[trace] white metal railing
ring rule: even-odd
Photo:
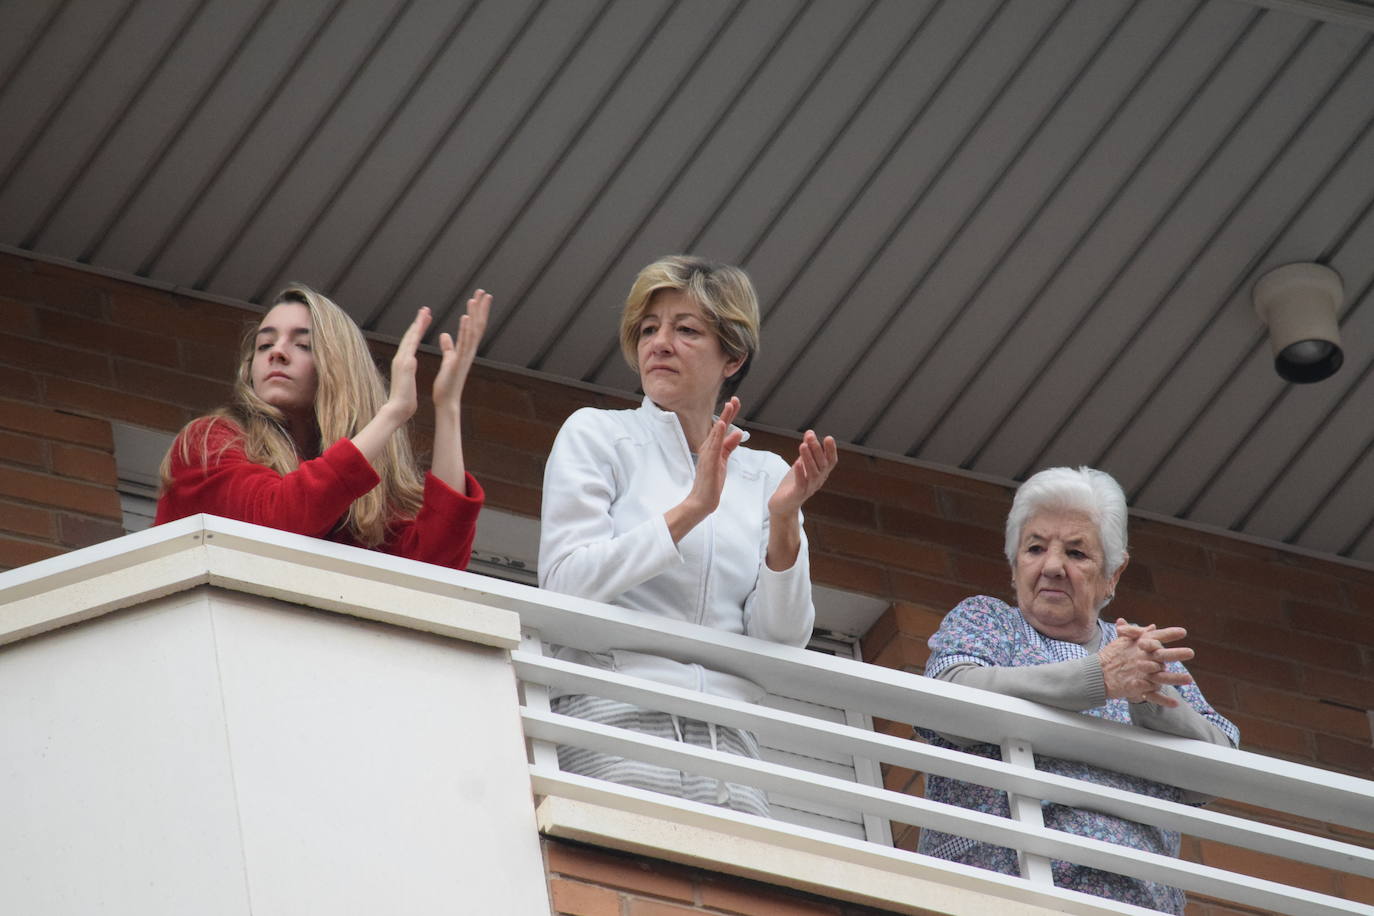
[[[534,739],[536,782],[555,780],[554,744],[574,744],[926,827],[1020,850],[1026,880],[1048,884],[1048,858],[1063,859],[1276,912],[1374,915],[1374,907],[1221,869],[1046,829],[1039,821],[1040,799],[1097,810],[1200,837],[1337,871],[1374,877],[1373,849],[1034,770],[1032,753],[1038,748],[1053,748],[1053,754],[1227,798],[1367,831],[1374,830],[1374,782],[1263,756],[1124,726],[910,674],[664,620],[604,605],[546,594],[542,607],[520,607],[527,638],[511,660],[528,689],[523,716],[527,738]],[[1019,801],[1010,820],[885,790],[610,728],[551,713],[537,685],[602,696],[755,732],[762,740],[784,740],[1004,789]],[[658,653],[747,676],[772,692],[850,709],[1004,746],[1003,762],[561,661],[540,652],[540,640],[595,651],[622,648]]]

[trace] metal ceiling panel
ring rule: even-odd
[[[695,251],[747,267],[764,304],[763,349],[741,391],[748,419],[782,429],[814,428],[870,449],[1011,480],[1051,463],[1098,464],[1117,474],[1138,508],[1374,564],[1374,430],[1367,417],[1374,379],[1374,6],[1331,0],[342,0],[11,0],[0,40],[0,246],[252,303],[292,278],[326,289],[371,331],[396,337],[424,304],[449,328],[472,286],[494,289],[498,306],[482,355],[497,363],[632,392],[637,381],[618,356],[615,315],[636,270],[664,252]],[[1344,369],[1328,382],[1299,388],[1278,380],[1249,296],[1257,276],[1298,259],[1328,263],[1345,277]]]

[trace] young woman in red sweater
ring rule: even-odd
[[[455,338],[440,334],[441,364],[434,382],[435,432],[431,472],[420,476],[404,426],[417,408],[416,350],[433,317],[422,307],[399,344],[392,365],[389,395],[359,328],[337,304],[310,288],[295,284],[285,289],[242,346],[231,405],[191,422],[181,431],[163,462],[156,525],[203,512],[460,569],[466,567],[484,494],[478,482],[465,471],[460,433],[460,399],[489,311],[492,296],[479,289],[469,301]]]

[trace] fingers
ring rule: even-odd
[[[731,425],[738,414],[740,409],[740,401],[737,397],[732,396],[722,407],[719,416],[719,422],[727,426]]]

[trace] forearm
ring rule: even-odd
[[[374,468],[391,438],[405,423],[410,416],[391,402],[387,402],[361,430],[352,437],[352,443]]]
[[[436,405],[433,450],[430,470],[432,475],[460,493],[466,492],[466,473],[461,438],[461,411],[458,404],[445,407]]]
[[[938,679],[1008,695],[1071,711],[1081,711],[1102,706],[1106,703],[1106,693],[1101,671],[1095,655],[1089,655],[1082,658],[1048,664],[1014,667],[996,667],[965,664],[951,666],[936,675]]]
[[[801,530],[800,513],[794,511],[780,515],[770,514],[768,542],[766,553],[766,563],[769,569],[780,572],[792,568],[796,562],[799,555],[801,544]]]
[[[1160,692],[1180,701],[1176,707],[1167,707],[1147,702],[1129,704],[1133,724],[1159,732],[1204,741],[1221,746],[1231,747],[1232,743],[1226,734],[1183,699],[1173,687],[1161,687]]]

